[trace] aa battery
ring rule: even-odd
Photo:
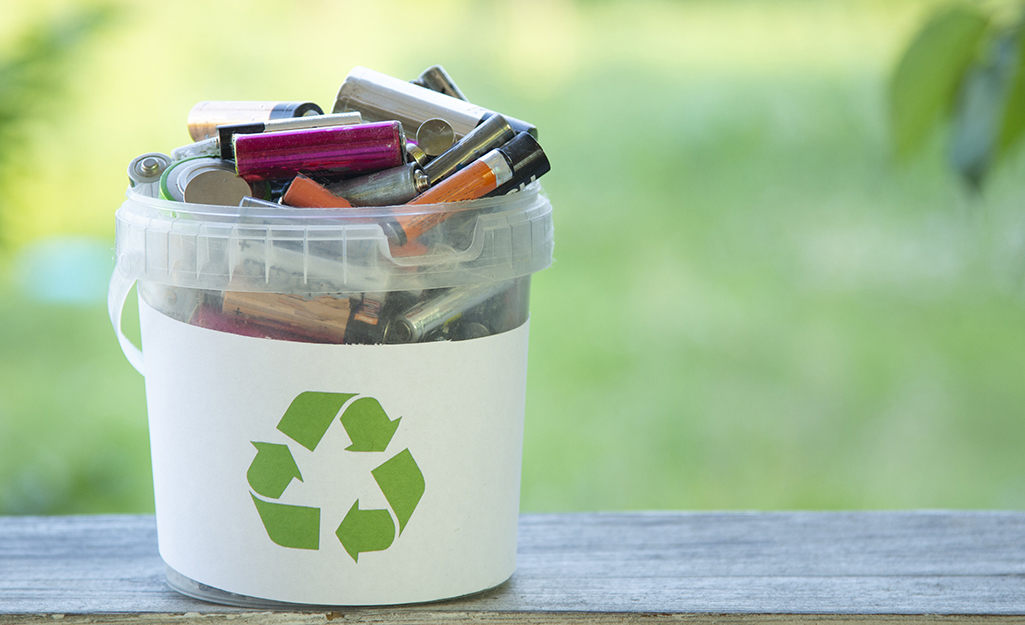
[[[436,118],[444,119],[452,126],[456,141],[467,134],[493,112],[465,101],[362,67],[356,67],[348,75],[338,91],[332,112],[359,111],[367,121],[384,120],[398,120],[411,132],[429,119]],[[527,131],[536,137],[537,129],[533,125],[507,116],[510,124],[519,131]]]
[[[501,146],[513,138],[516,132],[504,117],[496,114],[491,116],[485,121],[473,129],[453,146],[423,167],[431,184],[436,183],[461,167],[478,158],[490,150]]]
[[[235,134],[233,138],[236,168],[239,175],[248,180],[261,180],[292,177],[301,171],[321,171],[331,173],[350,175],[395,167],[404,163],[406,142],[402,126],[397,120],[373,123],[250,134]]]
[[[466,201],[486,196],[513,180],[530,175],[540,175],[549,170],[548,161],[536,140],[526,132],[521,132],[511,141],[500,148],[494,149],[410,201],[409,205]],[[398,216],[392,225],[399,227],[386,232],[393,244],[400,246],[419,237],[430,229],[459,212],[450,210]]]
[[[469,101],[441,65],[435,65],[425,70],[417,79],[409,82],[417,85],[464,101]]]
[[[550,163],[542,148],[534,138],[526,133],[519,133],[513,140],[500,148],[507,159],[513,172],[512,178],[493,190],[485,195],[488,197],[503,195],[524,184],[528,184],[550,171]]]
[[[346,199],[354,206],[382,206],[404,204],[429,188],[430,183],[422,168],[416,163],[407,164],[358,177],[327,185],[325,188],[333,194]]]
[[[255,122],[219,125],[217,129],[217,138],[221,159],[234,159],[232,137],[237,134],[252,134],[257,133],[348,125],[362,123],[362,115],[357,112],[350,112],[326,115],[308,115],[301,117],[278,119],[262,122]]]
[[[160,194],[165,199],[182,202],[231,206],[238,206],[244,196],[264,195],[255,193],[251,185],[237,175],[234,166],[231,162],[215,158],[202,157],[177,162],[165,170],[160,180]]]
[[[512,173],[504,156],[497,149],[492,151],[407,203],[409,205],[464,201],[479,198],[511,179]],[[393,222],[391,230],[386,229],[385,233],[393,244],[401,247],[408,241],[412,241],[459,211],[447,210],[397,216]]]
[[[308,115],[323,115],[323,108],[312,102],[239,101],[203,101],[193,106],[189,113],[187,122],[189,134],[195,142],[217,135],[217,125],[265,121],[285,118],[302,117]]]
[[[297,295],[287,294],[228,291],[223,294],[222,314],[271,328],[295,334],[314,342],[342,343],[350,314],[350,302],[348,298],[337,298],[330,296],[323,296],[307,299]]]
[[[420,302],[404,312],[392,318],[386,326],[383,337],[385,343],[408,343],[421,341],[430,333],[477,305],[513,286],[509,281],[459,287],[453,287],[438,297]]]
[[[135,188],[140,192],[154,196],[158,193],[159,182],[163,173],[171,164],[171,158],[164,154],[154,152],[140,155],[130,162],[127,171],[131,187]]]

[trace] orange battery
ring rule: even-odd
[[[512,178],[513,173],[504,155],[497,148],[485,155],[429,189],[409,202],[408,205],[430,204],[465,201],[480,198],[497,188]],[[413,241],[425,232],[452,215],[457,211],[433,211],[426,214],[397,216],[396,220],[405,234],[407,241]]]
[[[335,195],[321,185],[304,175],[298,174],[293,180],[281,201],[290,206],[304,208],[349,208],[353,205],[344,198]]]

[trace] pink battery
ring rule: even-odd
[[[404,163],[406,141],[401,123],[396,120],[372,123],[249,134],[235,134],[233,140],[236,168],[239,175],[247,181],[290,178],[301,172],[327,172],[345,175],[355,175],[399,166]]]

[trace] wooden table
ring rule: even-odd
[[[584,623],[680,621],[691,623],[854,621],[861,622],[1025,622],[1025,512],[906,512],[689,513],[675,512],[522,515],[520,527],[518,569],[513,578],[498,588],[474,597],[416,606],[298,612],[260,612],[207,603],[181,596],[164,585],[164,567],[157,553],[155,521],[149,516],[0,517],[0,623],[104,623],[141,622],[325,623],[329,621],[383,623]]]

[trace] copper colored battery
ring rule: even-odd
[[[323,111],[320,106],[312,102],[241,101],[202,101],[193,106],[189,113],[187,122],[189,134],[195,142],[217,135],[217,125],[232,124],[250,122],[257,122],[311,115],[322,115]]]
[[[217,331],[251,337],[303,342],[311,342],[307,338],[275,328],[268,327],[234,316],[227,316],[218,309],[207,304],[202,304],[195,312],[190,321],[191,325]]]
[[[348,298],[336,298],[327,295],[309,299],[290,294],[227,291],[224,295],[222,311],[225,315],[254,322],[260,325],[298,335],[314,342],[342,343],[350,314],[350,302]]]
[[[323,186],[303,175],[299,174],[293,180],[282,198],[282,202],[288,206],[306,208],[348,208],[353,205],[343,197],[337,196]]]
[[[406,142],[401,123],[395,121],[251,134],[238,134],[233,137],[236,170],[245,180],[260,180],[290,178],[300,172],[315,171],[352,175],[396,167],[404,163]]]

